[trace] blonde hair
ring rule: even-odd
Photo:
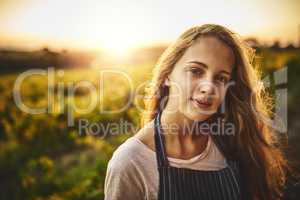
[[[234,148],[237,157],[241,163],[241,174],[245,181],[245,190],[250,199],[279,199],[282,195],[282,190],[286,181],[286,177],[285,170],[289,168],[287,161],[283,156],[283,152],[280,148],[279,141],[274,132],[260,117],[270,117],[272,114],[272,102],[260,80],[261,79],[259,71],[253,66],[253,62],[255,54],[254,50],[245,44],[239,36],[223,26],[212,24],[203,24],[205,25],[191,27],[186,31],[164,51],[153,71],[153,77],[150,86],[146,88],[145,105],[145,109],[141,123],[144,125],[155,117],[160,108],[165,106],[168,98],[169,88],[164,85],[165,79],[172,71],[176,63],[182,56],[188,48],[194,44],[197,38],[205,36],[211,36],[215,37],[230,47],[234,53],[235,57],[235,65],[232,72],[232,78],[235,84],[229,88],[226,94],[225,119],[234,123],[236,127],[236,134],[228,141],[228,146]]]

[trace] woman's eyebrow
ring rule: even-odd
[[[228,72],[224,70],[221,70],[220,73],[224,73],[230,76],[231,74]]]
[[[186,63],[192,64],[196,64],[201,66],[207,69],[208,69],[207,63],[206,65],[205,63],[198,61],[190,61]]]
[[[207,69],[208,69],[208,65],[202,62],[198,61],[190,61],[186,63],[196,64],[201,66]],[[231,73],[225,70],[220,70],[220,73],[224,73],[229,75],[230,77]]]

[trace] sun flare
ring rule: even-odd
[[[126,57],[129,53],[130,51],[133,47],[133,45],[129,44],[124,41],[113,40],[113,39],[111,40],[106,42],[102,44],[102,47],[105,52],[111,55],[119,57]]]

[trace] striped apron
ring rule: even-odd
[[[161,112],[159,112],[155,119],[155,135],[154,133],[155,140],[156,154],[159,176],[159,181],[158,200],[240,200],[241,199],[240,175],[237,161],[231,160],[227,160],[228,166],[220,170],[214,171],[196,170],[185,168],[178,168],[169,165],[164,146],[164,137],[161,133],[162,131],[160,121]]]

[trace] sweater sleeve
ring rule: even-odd
[[[119,200],[123,199],[132,200],[140,200],[145,199],[145,193],[143,187],[142,180],[134,163],[130,158],[130,156],[126,155],[122,155],[116,152],[111,159],[108,164],[105,180],[104,188],[105,200]]]

